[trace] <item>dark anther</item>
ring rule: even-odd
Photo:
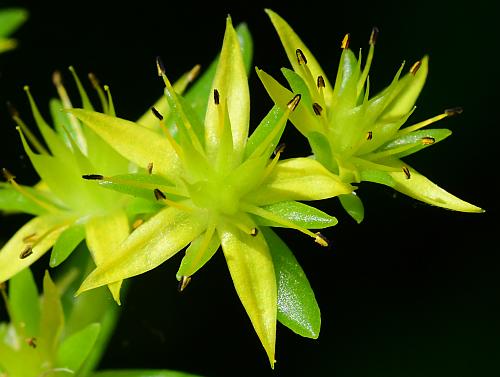
[[[312,107],[314,112],[317,116],[320,116],[323,109],[318,103],[313,103]]]
[[[254,237],[257,236],[258,232],[259,232],[258,229],[259,228],[252,228],[250,232],[250,235]]]
[[[164,73],[165,75],[165,68],[162,60],[158,55],[156,58],[156,63],[158,72],[158,76],[160,76],[161,77]]]
[[[287,107],[292,111],[294,111],[298,105],[301,99],[301,94],[297,94],[288,102]]]
[[[37,339],[35,337],[31,337],[26,339],[26,342],[30,347],[35,348],[37,347]]]
[[[86,180],[103,180],[104,178],[104,176],[103,175],[95,174],[89,174],[87,175],[82,175],[82,178]]]
[[[279,145],[275,148],[274,153],[275,155],[283,153],[284,149],[285,151],[286,145],[283,141],[282,143],[278,144]]]
[[[157,200],[166,199],[166,197],[164,193],[160,190],[157,187],[156,189],[155,187],[154,192],[155,197]]]
[[[402,169],[404,173],[405,174],[407,179],[410,179],[411,177],[410,171],[409,171],[408,167],[404,166],[403,165]]]
[[[149,162],[151,163],[148,163],[147,168],[148,174],[152,174],[153,170],[153,162]]]
[[[213,94],[214,99],[214,103],[215,105],[219,105],[220,101],[220,97],[219,92],[217,89],[214,89]]]
[[[350,35],[348,32],[344,37],[341,43],[341,48],[343,49],[347,49],[349,47],[350,39]]]
[[[33,250],[31,246],[27,246],[25,250],[22,251],[20,255],[20,259],[24,259],[28,257],[33,254]]]
[[[370,46],[371,45],[375,45],[379,32],[379,31],[378,27],[373,27],[371,33],[369,41]]]
[[[366,140],[372,140],[373,136],[373,132],[372,131],[368,131],[366,136]]]
[[[7,101],[6,104],[7,108],[9,113],[12,118],[17,118],[19,117],[19,113],[18,111],[13,104],[9,101]]]
[[[413,75],[415,75],[419,69],[421,65],[421,61],[418,61],[414,63],[410,69],[410,73]]]
[[[431,137],[423,137],[421,140],[422,144],[425,145],[431,145],[435,143],[435,138]]]
[[[299,65],[306,64],[307,64],[307,60],[301,49],[296,49],[296,54],[297,60],[299,64]]]
[[[88,73],[88,78],[92,85],[95,89],[100,88],[100,83],[97,77],[92,73]]]
[[[191,280],[191,277],[189,276],[182,276],[179,282],[178,287],[178,291],[181,292],[187,287]]]
[[[151,107],[151,112],[152,110],[153,115],[161,121],[163,120],[163,116],[155,107]]]
[[[324,247],[328,247],[329,245],[329,240],[323,235],[319,232],[317,232],[316,235],[315,242]]]
[[[460,114],[463,112],[463,108],[461,107],[455,107],[453,108],[447,109],[443,112],[448,116],[452,116]]]
[[[319,75],[317,79],[317,87],[320,88],[325,88],[325,82],[323,76]]]

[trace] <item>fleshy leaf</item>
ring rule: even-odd
[[[10,279],[9,284],[9,300],[11,319],[18,328],[23,328],[24,333],[29,337],[35,337],[39,335],[40,313],[40,305],[37,287],[32,274],[29,268],[25,268]]]
[[[206,227],[205,213],[195,212],[185,212],[173,207],[169,207],[162,210],[139,227],[125,240],[117,251],[115,258],[100,265],[88,276],[79,289],[78,293],[144,273],[158,266],[183,248],[199,235]]]
[[[243,156],[246,141],[248,136],[249,120],[249,108],[250,104],[248,82],[242,55],[237,35],[232,25],[230,17],[227,17],[226,30],[221,53],[211,92],[215,89],[219,90],[221,103],[227,102],[227,107],[231,124],[234,150],[237,155]],[[219,143],[219,135],[218,108],[210,94],[207,109],[207,114],[205,120],[205,135],[207,148],[210,156],[218,147]]]
[[[342,194],[350,193],[353,190],[351,186],[340,181],[339,177],[331,173],[327,170],[318,162],[309,158],[295,158],[279,162],[265,183],[263,187],[249,196],[255,203],[262,204],[271,204],[277,202],[288,200],[318,200],[333,197]]]
[[[268,245],[272,256],[275,270],[278,287],[278,320],[284,325],[296,333],[302,336],[315,339],[318,338],[321,325],[321,319],[320,310],[316,301],[314,293],[304,272],[291,251],[283,241],[270,229],[265,227],[261,229]]]
[[[129,235],[129,225],[127,215],[123,210],[118,210],[113,213],[107,214],[103,216],[94,217],[87,222],[85,228],[87,245],[97,267],[104,265],[112,261],[120,258],[119,252],[121,245]],[[117,279],[112,281],[108,286],[116,302],[120,305],[120,293],[121,281]]]
[[[336,218],[327,214],[320,210],[302,203],[294,201],[285,201],[268,205],[261,208],[281,217],[303,228],[310,229],[322,229],[328,227],[335,226],[338,222]],[[256,222],[260,225],[276,227],[280,227],[281,225],[275,222],[256,216]]]
[[[254,236],[244,233],[235,226],[227,222],[221,222],[217,227],[222,247],[236,291],[248,315],[261,342],[265,349],[272,367],[274,367],[277,311],[277,291],[275,274],[272,259],[265,241],[261,233]]]
[[[49,265],[51,267],[55,267],[62,263],[75,249],[81,241],[82,242],[85,238],[85,229],[83,225],[79,224],[74,224],[62,232],[55,243],[51,253]]]
[[[269,9],[266,9],[266,12],[270,18],[279,36],[285,50],[288,58],[295,72],[300,72],[301,68],[298,62],[296,54],[296,50],[299,49],[303,52],[307,60],[307,65],[310,70],[314,80],[316,80],[318,76],[322,76],[326,85],[324,89],[325,102],[330,104],[331,100],[333,87],[329,84],[327,77],[319,64],[311,52],[285,20],[284,20],[277,14]]]
[[[119,153],[123,156],[136,164],[140,167],[145,168],[152,162],[157,172],[168,177],[176,176],[179,166],[179,161],[175,152],[169,143],[166,138],[158,137],[157,133],[151,130],[129,121],[99,113],[80,109],[74,109],[69,112],[73,114],[93,130]]]
[[[413,169],[406,165],[410,173],[410,178],[408,179],[406,174],[402,171],[393,172],[389,173],[395,181],[394,189],[395,189],[409,196],[422,201],[426,203],[440,207],[463,212],[480,213],[485,211],[480,208],[464,201],[451,194],[438,186]]]
[[[364,207],[362,202],[355,192],[351,192],[353,193],[347,194],[339,195],[339,199],[343,207],[350,216],[359,224],[363,221],[364,217]]]
[[[56,365],[60,368],[66,368],[76,373],[80,368],[92,349],[96,341],[100,331],[100,323],[93,323],[76,333],[72,335],[63,341],[60,346],[57,353],[57,361]]]
[[[64,325],[64,316],[58,289],[51,279],[49,273],[46,271],[43,282],[43,295],[41,309],[40,334],[38,347],[45,360],[53,361]]]
[[[70,225],[73,220],[67,216],[60,214],[49,214],[37,217],[31,220],[18,230],[16,234],[10,239],[0,251],[0,282],[6,281],[23,269],[29,266],[41,257],[55,242],[61,233],[65,229]],[[25,257],[21,259],[21,254],[29,254]],[[27,250],[31,247],[31,255]],[[38,241],[35,237],[39,237]]]

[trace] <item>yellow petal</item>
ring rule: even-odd
[[[265,241],[261,233],[254,236],[247,234],[228,222],[222,222],[217,228],[223,250],[236,291],[250,319],[259,338],[267,353],[270,363],[274,366],[277,311],[277,292],[276,279],[272,259]]]

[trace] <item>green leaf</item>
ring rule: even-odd
[[[187,373],[167,370],[110,370],[106,371],[102,371],[94,373],[91,377],[200,377],[200,376]]]
[[[327,77],[311,51],[306,46],[286,21],[277,14],[269,9],[266,9],[266,12],[270,18],[277,32],[285,50],[288,58],[295,72],[301,72],[301,67],[298,62],[296,54],[296,49],[301,49],[307,60],[307,66],[310,70],[313,78],[316,80],[318,76],[322,75],[326,85],[324,89],[325,102],[330,104],[332,95],[332,87],[328,81]]]
[[[272,259],[265,241],[261,233],[254,236],[245,233],[229,222],[220,222],[217,227],[222,247],[236,291],[267,354],[272,367],[274,367],[277,311],[277,290],[275,274]],[[244,217],[250,229],[255,226],[249,218]]]
[[[318,200],[333,197],[342,194],[350,193],[353,190],[351,186],[342,182],[339,177],[331,173],[327,170],[318,162],[309,158],[294,158],[279,162],[264,183],[262,187],[248,196],[253,202],[261,205],[274,203],[289,200]]]
[[[9,9],[2,9],[0,12],[0,36],[3,37],[10,35],[24,23],[28,17],[28,13],[26,10],[19,8],[11,8]]]
[[[119,250],[121,245],[129,235],[129,225],[127,215],[122,209],[102,216],[94,217],[85,224],[86,239],[87,245],[97,268],[112,261],[120,258]],[[120,296],[121,280],[117,279],[111,282],[108,286],[112,294],[115,301],[120,305]]]
[[[179,168],[179,160],[174,150],[166,138],[158,137],[157,133],[130,121],[95,112],[78,109],[68,110],[82,121],[115,149],[118,153],[144,169],[152,162],[157,172],[168,177],[176,176]]]
[[[62,232],[55,243],[51,253],[49,265],[52,267],[56,267],[64,261],[75,249],[85,238],[85,230],[83,225],[79,224],[74,224]]]
[[[364,217],[364,207],[362,202],[355,192],[351,192],[353,193],[347,194],[339,195],[339,199],[343,207],[350,216],[359,224],[363,221]]]
[[[278,288],[278,320],[284,325],[299,335],[310,338],[317,339],[319,335],[321,324],[321,319],[320,310],[316,301],[314,293],[304,272],[291,251],[283,241],[269,228],[263,227],[261,229],[269,247],[273,260]]]
[[[206,229],[206,214],[197,212],[185,212],[173,207],[167,207],[159,212],[131,233],[118,249],[114,258],[98,266],[85,280],[80,288],[78,293],[144,273],[158,266],[186,246]]]
[[[0,282],[6,281],[20,271],[29,266],[41,257],[55,242],[59,236],[74,220],[64,214],[55,213],[36,217],[31,220],[18,230],[16,234],[8,241],[0,251]],[[30,245],[32,253],[28,256],[24,258],[19,257]],[[35,240],[39,236],[38,240],[31,242],[26,240],[31,239]]]
[[[62,342],[57,353],[57,361],[56,363],[57,367],[70,369],[76,373],[80,368],[92,349],[96,341],[100,331],[100,323],[94,323],[89,325],[77,333],[73,334]]]
[[[313,102],[311,98],[311,95],[307,86],[303,78],[295,72],[291,70],[286,68],[282,68],[281,71],[285,77],[290,86],[294,93],[301,94],[301,101],[308,111],[312,111]]]
[[[264,206],[261,208],[294,223],[295,224],[303,228],[310,229],[322,229],[328,227],[335,226],[338,222],[336,218],[327,214],[320,210],[302,203],[294,201],[284,201]],[[256,217],[256,221],[259,225],[277,227],[283,226],[267,219]]]
[[[208,101],[207,113],[205,120],[205,131],[206,143],[209,155],[214,155],[219,145],[219,134],[218,105],[215,104],[212,96],[213,90],[218,89],[220,96],[220,103],[227,103],[227,107],[231,124],[233,140],[233,147],[236,154],[243,158],[244,149],[248,136],[250,109],[250,104],[248,82],[240,46],[235,30],[233,28],[230,17],[227,17],[226,30],[221,53]]]
[[[23,329],[23,330],[27,337],[35,337],[39,335],[40,313],[40,305],[37,287],[32,274],[29,268],[25,268],[10,279],[9,284],[9,300],[11,319],[18,329]]]
[[[398,137],[380,148],[380,151],[384,151],[396,148],[413,145],[415,146],[398,153],[391,155],[395,158],[401,158],[412,154],[422,149],[435,144],[443,140],[453,133],[447,129],[426,129],[412,132]],[[425,140],[429,140],[431,143],[425,143]]]
[[[271,134],[280,121],[283,121],[283,117],[286,112],[279,106],[275,105],[268,113],[263,119],[257,127],[249,138],[246,145],[245,154],[245,159],[252,155],[255,150],[265,141],[269,134]],[[283,131],[277,133],[271,145],[275,147],[278,143]]]
[[[192,241],[189,247],[187,248],[186,253],[182,260],[180,267],[176,275],[177,279],[180,280],[182,276],[191,276],[206,264],[212,257],[218,249],[220,245],[220,241],[217,235],[213,232],[214,228],[213,227],[211,232],[208,231],[202,234]]]
[[[409,180],[406,175],[402,170],[389,173],[395,182],[394,190],[395,189],[409,196],[426,203],[440,207],[463,212],[480,213],[485,211],[480,208],[460,199],[441,188],[407,165],[403,165],[409,169],[410,175]]]

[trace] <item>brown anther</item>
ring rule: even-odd
[[[258,232],[259,234],[258,228],[255,227],[250,230],[250,235],[253,237],[257,236]]]
[[[35,233],[33,233],[26,236],[22,239],[23,243],[30,243],[36,240],[37,236],[37,234]]]
[[[301,49],[296,49],[296,55],[299,66],[300,65],[304,64],[305,66],[307,63],[307,59],[303,53]]]
[[[350,39],[350,35],[348,32],[344,37],[341,43],[341,48],[343,49],[347,49],[349,47]]]
[[[213,93],[214,103],[215,105],[219,105],[220,101],[220,95],[218,90],[216,89],[214,89]]]
[[[136,219],[132,225],[132,229],[136,229],[144,223],[144,220],[141,218],[137,218],[139,219]]]
[[[0,285],[0,291],[5,291],[6,289],[6,282],[1,282]]]
[[[164,119],[163,116],[155,107],[151,107],[151,110],[154,116],[161,121]]]
[[[11,117],[15,119],[15,118],[19,118],[19,113],[18,111],[13,104],[9,101],[7,101],[6,104],[8,111]]]
[[[147,168],[148,175],[149,174],[151,175],[153,171],[153,166],[154,168],[153,162],[149,162],[151,163],[148,163]]]
[[[88,73],[88,76],[89,80],[94,88],[96,89],[100,88],[100,83],[97,77],[92,73]]]
[[[318,232],[314,234],[316,234],[315,241],[317,243],[321,246],[326,247],[330,246],[329,245],[329,240],[323,235],[319,232]]]
[[[23,252],[22,251],[19,257],[20,259],[24,259],[28,257],[33,254],[33,251],[32,246],[27,246]]]
[[[418,61],[414,63],[410,69],[409,73],[410,72],[413,75],[415,75],[421,66],[421,61]]]
[[[323,108],[317,103],[313,103],[312,107],[314,112],[317,116],[320,116],[322,112]]]
[[[15,177],[8,169],[4,168],[2,168],[2,173],[4,177],[7,182],[12,182],[15,178]]]
[[[371,45],[375,45],[376,42],[378,37],[379,31],[378,27],[373,27],[371,33],[369,41],[370,46]]]
[[[104,178],[104,176],[103,175],[95,174],[88,174],[86,175],[82,175],[82,178],[86,180],[103,180]]]
[[[55,70],[52,75],[52,81],[55,86],[58,87],[62,85],[62,75],[60,71],[59,70]]]
[[[182,276],[180,280],[179,281],[178,288],[178,292],[182,292],[187,287],[191,280],[191,277],[189,276]]]
[[[431,145],[435,143],[435,138],[431,137],[423,137],[421,140],[422,144],[425,145]]]
[[[187,78],[189,82],[195,81],[194,80],[199,74],[201,70],[201,66],[200,64],[196,64],[189,72]]]
[[[325,81],[322,75],[319,75],[317,78],[317,85],[318,89],[323,88],[325,88],[326,84],[325,86]]]
[[[286,147],[286,145],[283,141],[282,143],[278,144],[279,145],[275,148],[274,153],[275,155],[283,153]]]
[[[159,78],[160,77],[165,74],[165,68],[162,60],[158,55],[156,58],[156,64]]]
[[[461,107],[456,107],[452,108],[444,110],[444,113],[448,116],[452,116],[461,114],[463,112],[463,108]]]
[[[366,140],[372,140],[373,136],[373,132],[372,131],[368,131],[366,135]]]
[[[292,111],[294,111],[298,105],[301,99],[301,94],[297,94],[287,103],[287,107]]]
[[[156,200],[162,200],[166,199],[166,195],[160,190],[157,188],[155,188],[154,191],[154,193]]]
[[[410,179],[411,177],[410,170],[407,168],[409,167],[403,166],[402,169],[404,173],[405,174],[407,179]]]
[[[37,346],[37,339],[34,337],[29,337],[31,338],[26,338],[25,340],[28,345],[33,348],[36,348]]]

